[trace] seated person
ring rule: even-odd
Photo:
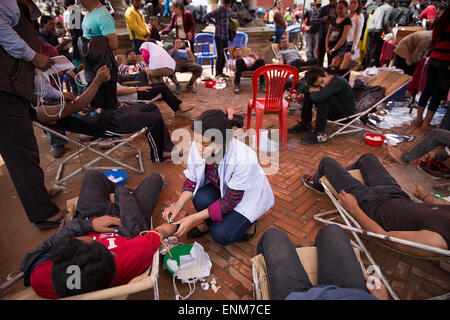
[[[450,243],[450,204],[444,200],[436,199],[428,194],[424,195],[415,192],[424,203],[416,203],[407,195],[373,154],[364,154],[355,163],[345,168],[334,159],[329,157],[324,157],[320,162],[318,169],[314,175],[302,175],[303,184],[317,192],[324,192],[323,187],[318,180],[325,175],[339,195],[339,203],[354,217],[364,230],[380,234],[399,238],[447,250]],[[364,180],[365,184],[352,177],[348,170],[359,169]]]
[[[174,59],[176,63],[175,72],[192,72],[192,75],[187,85],[186,86],[186,90],[195,93],[196,91],[194,84],[196,80],[200,77],[203,71],[202,66],[196,63],[191,49],[184,46],[183,41],[179,38],[174,39],[174,46],[169,52],[170,56]],[[179,93],[181,90],[181,86],[177,80],[176,85],[176,93]]]
[[[109,70],[105,65],[98,69],[94,79],[90,86],[79,96],[74,99],[66,99],[65,105],[61,107],[60,103],[53,105],[39,105],[35,108],[36,112],[35,116],[37,121],[53,126],[59,129],[64,129],[73,132],[95,137],[110,137],[116,135],[135,133],[143,128],[147,128],[146,136],[150,147],[150,156],[153,162],[170,162],[171,152],[176,149],[171,140],[170,134],[164,122],[160,111],[157,106],[151,103],[131,105],[124,110],[112,109],[105,110],[100,108],[93,115],[81,116],[76,113],[84,110],[91,102],[102,83],[109,81],[111,76]],[[47,81],[41,84],[46,86],[45,90],[49,92],[53,89]],[[41,85],[36,86],[37,92],[42,89]]]
[[[54,17],[47,15],[42,16],[40,21],[39,40],[45,44],[49,44],[56,48],[59,54],[66,56],[71,61],[71,55],[68,48],[65,47],[69,44],[73,41],[68,38],[63,38],[61,44],[58,40],[58,35],[56,32],[56,23]]]
[[[148,71],[147,71],[149,79],[153,83],[163,82],[163,77],[168,76],[175,84],[176,82],[175,74],[174,74],[176,65],[175,60],[161,47],[155,43],[148,41],[142,44],[140,48],[143,57],[145,62],[149,67]]]
[[[377,279],[367,279],[363,276],[362,269],[352,248],[349,237],[342,228],[336,225],[326,225],[316,235],[315,243],[318,253],[318,286],[313,286],[298,256],[296,249],[286,234],[276,228],[271,228],[264,232],[257,245],[257,254],[263,254],[267,271],[271,300],[375,300],[379,299],[389,300],[386,288],[382,282]],[[380,286],[373,285],[372,281]]]
[[[279,64],[285,64],[293,66],[300,71],[301,67],[314,65],[317,64],[317,60],[313,59],[309,61],[304,61],[300,54],[298,50],[294,49],[289,49],[289,43],[287,37],[283,36],[280,43],[280,50],[275,58],[279,59]]]
[[[253,71],[265,65],[264,59],[258,57],[256,54],[251,52],[247,57],[242,57],[242,49],[239,47],[234,47],[232,53],[233,59],[228,60],[226,67],[234,71],[235,71],[234,84],[234,93],[239,95],[240,91],[240,81],[243,71]],[[259,91],[265,92],[265,89],[264,85],[265,81],[264,76],[260,76],[259,83]]]
[[[325,130],[326,128],[327,119],[336,120],[356,113],[354,93],[347,80],[337,75],[330,75],[321,68],[315,66],[306,72],[305,77],[306,83],[303,83],[301,90],[304,95],[303,105],[301,113],[301,121],[293,127],[288,129],[288,133],[297,133],[310,132],[312,128],[311,124],[313,103],[317,107],[315,131],[305,138],[301,139],[301,144],[313,144],[324,143],[327,139]],[[299,90],[298,85],[295,90]]]
[[[143,62],[137,61],[137,56],[133,49],[126,52],[126,63],[121,64],[118,69],[118,82],[123,83],[121,82],[134,81],[139,81],[143,86],[148,85],[148,79],[147,74],[148,66]]]
[[[394,146],[388,144],[387,147],[389,155],[400,164],[405,164],[409,162],[420,158],[439,146],[444,146],[445,148],[437,153],[433,156],[424,161],[418,161],[417,167],[423,172],[435,179],[439,179],[443,177],[448,177],[450,174],[450,170],[444,163],[450,156],[450,131],[442,129],[434,129],[420,141],[415,146],[404,152],[402,152]]]
[[[157,203],[159,194],[165,183],[165,178],[158,174],[152,174],[142,181],[137,188],[131,191],[125,187],[114,184],[100,172],[89,169],[82,184],[74,218],[59,232],[43,242],[41,246],[26,255],[20,266],[25,275],[24,282],[26,286],[31,285],[34,291],[43,298],[56,299],[108,288],[126,284],[151,266],[155,254],[161,244],[160,235],[167,237],[176,231],[176,226],[166,223],[142,235],[140,233],[149,229],[152,213]],[[69,271],[69,266],[78,266],[80,270],[79,286],[68,286],[74,273]],[[110,193],[114,194],[115,202],[111,202]]]
[[[161,94],[163,101],[174,111],[176,115],[180,112],[183,113],[193,109],[195,106],[192,104],[185,103],[172,93],[166,84],[162,82],[163,83],[155,83],[150,86],[138,87],[131,87],[123,86],[118,83],[117,86],[117,91],[118,99],[123,101],[150,100]]]

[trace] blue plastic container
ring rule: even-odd
[[[122,186],[124,186],[126,182],[127,178],[127,174],[125,171],[113,170],[114,171],[109,171],[104,173],[105,176],[110,180],[116,184]]]

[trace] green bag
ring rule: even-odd
[[[239,27],[239,22],[233,18],[230,18],[229,21],[228,38],[229,41],[233,41],[234,38]]]

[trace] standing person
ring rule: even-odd
[[[228,47],[228,42],[229,22],[231,15],[231,10],[232,0],[222,0],[222,5],[215,10],[209,13],[205,14],[203,18],[208,22],[215,25],[215,38],[217,58],[216,65],[216,77],[223,76],[223,70],[225,63],[224,49]]]
[[[65,21],[66,27],[69,31],[72,39],[73,56],[72,62],[76,68],[81,64],[82,60],[80,53],[80,49],[78,43],[79,38],[83,35],[82,27],[82,23],[84,18],[84,16],[79,5],[75,5],[75,0],[69,0],[68,2],[69,6],[67,10],[70,14],[65,14],[65,16],[69,20]],[[74,86],[74,87],[76,91],[76,86]]]
[[[425,31],[418,31],[408,35],[400,41],[394,50],[395,56],[394,61],[394,65],[398,68],[403,70],[405,74],[413,75],[418,62],[423,57],[427,54],[431,48],[432,36],[432,30],[427,30]]]
[[[282,0],[276,0],[275,3],[273,10],[274,10],[274,14],[275,34],[275,38],[274,42],[279,44],[283,35],[284,35],[287,26],[286,22],[282,13],[283,8],[283,4]]]
[[[111,73],[111,77],[110,81],[103,83],[98,91],[92,103],[95,108],[112,109],[116,109],[118,105],[117,98],[116,89],[118,69],[117,63],[113,51],[118,48],[118,40],[115,25],[115,21],[104,5],[99,0],[80,0],[81,3],[89,12],[83,20],[82,24],[84,43],[92,39],[96,40],[102,38],[106,38],[106,48],[101,57],[95,56],[88,60],[84,58],[85,73],[87,82],[90,84],[95,77],[97,70],[103,65],[107,65]]]
[[[349,65],[353,55],[355,54],[361,37],[364,24],[364,16],[361,12],[362,8],[361,0],[350,0],[350,12],[349,17],[351,20],[352,25],[347,35],[346,44],[346,52],[340,65],[341,73],[347,72]]]
[[[345,0],[340,0],[336,7],[336,11],[337,17],[331,20],[328,32],[326,38],[326,49],[329,58],[328,62],[328,66],[336,66],[340,64],[344,55],[346,51],[346,44],[347,36],[349,32],[352,25],[350,18],[347,15],[347,9],[348,5]]]
[[[142,5],[141,0],[132,0],[130,5],[125,12],[126,25],[129,33],[132,48],[136,54],[140,54],[139,50],[141,45],[150,37],[150,32],[145,21],[144,15],[140,11]]]
[[[28,218],[37,228],[53,228],[59,226],[65,212],[49,201],[49,194],[44,183],[44,173],[40,166],[39,151],[32,125],[31,118],[35,118],[34,109],[30,109],[30,104],[34,99],[34,78],[35,68],[45,71],[51,67],[54,62],[43,54],[39,53],[40,49],[38,34],[34,24],[41,13],[35,4],[28,0],[2,0],[0,4],[0,60],[1,67],[0,72],[0,101],[0,154],[7,168]]]
[[[374,66],[378,67],[380,66],[379,62],[382,48],[383,44],[382,33],[389,33],[390,29],[390,25],[389,18],[395,2],[394,0],[387,0],[385,4],[385,0],[381,0],[382,5],[375,10],[371,19],[368,27],[368,31],[367,50],[364,63],[365,68]]]
[[[189,155],[187,170],[183,171],[187,179],[183,185],[183,191],[179,199],[164,211],[163,217],[170,222],[177,219],[184,205],[192,199],[196,212],[178,221],[179,229],[174,235],[178,237],[187,233],[189,238],[197,238],[210,231],[213,239],[221,245],[226,245],[251,240],[256,231],[256,220],[272,207],[274,203],[274,197],[270,184],[259,163],[255,152],[245,144],[233,137],[230,121],[225,113],[220,110],[206,110],[198,119],[191,128],[194,132],[194,138]],[[249,228],[253,229],[253,233],[245,233]]]
[[[423,21],[424,19],[426,24],[427,29],[430,29],[432,23],[436,17],[436,8],[439,1],[435,0],[432,0],[430,4],[425,8],[419,16],[419,19]]]
[[[329,4],[325,6],[321,7],[319,14],[320,29],[319,32],[318,56],[318,60],[319,60],[318,64],[320,67],[323,66],[324,58],[326,51],[326,38],[330,23],[332,19],[336,17],[336,10],[337,0],[330,0]],[[330,64],[331,60],[328,56],[328,63]]]
[[[436,22],[432,35],[432,48],[428,65],[426,86],[420,97],[417,112],[417,116],[414,122],[414,125],[419,126],[423,129],[430,129],[430,123],[435,113],[439,106],[441,99],[447,94],[442,89],[443,83],[450,79],[450,72],[449,68],[450,64],[450,24],[447,22],[450,21],[450,10],[448,6],[440,18]],[[423,115],[428,103],[428,112],[423,120]]]
[[[189,40],[191,47],[191,49],[194,48],[195,26],[194,19],[190,11],[184,9],[184,5],[181,1],[177,2],[173,1],[172,4],[173,11],[170,24],[166,28],[161,31],[161,34],[166,34],[170,32],[174,27],[176,30],[176,37],[177,37],[183,40]]]
[[[317,52],[319,41],[319,33],[320,29],[319,14],[321,6],[321,0],[315,0],[310,9],[306,10],[303,19],[307,21],[305,25],[305,29],[306,31],[305,35],[306,47],[306,56],[308,61],[318,58]]]
[[[288,26],[292,25],[293,23],[293,15],[290,8],[288,6],[286,9],[286,14],[285,12],[284,18]]]

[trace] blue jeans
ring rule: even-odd
[[[317,52],[319,41],[319,32],[313,33],[309,33],[308,31],[305,35],[306,45],[306,51],[307,61],[309,61],[317,58]]]
[[[274,43],[278,43],[278,45],[281,41],[281,39],[285,31],[285,30],[280,28],[276,28],[275,31],[275,38]]]
[[[50,144],[52,147],[56,147],[62,145],[64,145],[68,143],[67,140],[64,139],[60,137],[50,133],[48,133],[50,140]],[[53,130],[54,130],[62,134],[62,135],[66,135],[66,134],[65,130],[61,129],[57,129],[53,128]]]
[[[222,217],[223,221],[220,223],[214,222],[208,219],[204,222],[210,227],[212,238],[220,245],[231,245],[242,238],[251,225],[250,221],[248,219],[238,212],[233,210]],[[193,199],[193,204],[197,213],[207,208],[216,201],[221,198],[220,191],[215,187],[209,183],[198,190]]]

